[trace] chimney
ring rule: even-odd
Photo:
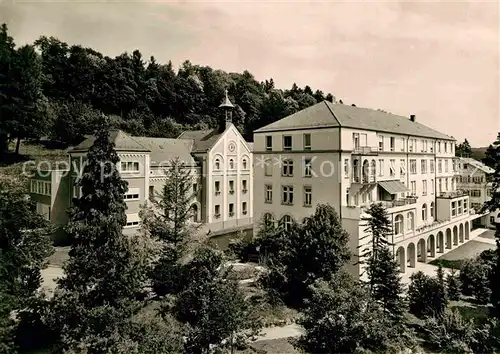
[[[219,120],[219,133],[221,133],[225,131],[232,121],[232,110],[234,106],[230,101],[228,97],[228,91],[229,90],[225,89],[225,98],[221,105],[218,106],[224,110],[224,118]]]
[[[410,121],[415,122],[415,115],[413,114],[411,115],[410,116]]]

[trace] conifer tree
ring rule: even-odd
[[[126,224],[124,195],[127,190],[127,183],[122,180],[116,167],[119,159],[112,143],[109,139],[109,131],[104,121],[96,134],[95,142],[87,154],[88,162],[84,168],[83,175],[77,182],[77,186],[81,187],[81,197],[74,200],[74,204],[70,211],[70,220],[67,226],[67,231],[73,242],[69,254],[69,259],[64,268],[65,275],[59,282],[56,290],[52,315],[54,329],[59,333],[62,349],[95,352],[117,352],[119,347],[124,351],[134,352],[133,347],[137,345],[130,338],[130,318],[141,309],[136,298],[143,290],[147,278],[148,256],[145,244],[135,236],[128,237],[123,234],[122,229]]]
[[[456,301],[460,299],[460,291],[461,287],[460,280],[457,273],[455,269],[453,268],[449,274],[448,274],[446,279],[447,287],[447,291],[448,297],[451,301],[452,300]]]
[[[438,313],[440,315],[444,313],[448,300],[447,296],[443,269],[441,264],[438,265],[437,274],[437,282],[438,280],[437,292],[436,296]]]
[[[491,166],[495,171],[493,176],[492,187],[491,191],[492,191],[491,199],[485,203],[485,208],[488,210],[500,213],[500,132],[499,132],[496,140],[493,144],[491,149],[489,149],[488,157],[491,162]],[[492,272],[491,291],[491,301],[492,305],[491,310],[491,314],[495,319],[500,319],[500,223],[497,223],[495,232],[496,244],[496,263],[493,268]]]

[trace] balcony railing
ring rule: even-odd
[[[438,194],[438,198],[446,198],[451,199],[460,197],[464,196],[468,196],[468,192],[465,190],[459,190],[455,191],[447,192],[442,192]]]
[[[353,154],[368,155],[378,154],[378,150],[379,151],[377,147],[363,146],[355,146],[353,150]]]
[[[380,201],[381,204],[386,208],[398,207],[412,204],[416,204],[417,200],[417,198],[399,198],[401,199],[397,199],[389,201]]]

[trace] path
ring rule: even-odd
[[[304,332],[302,327],[296,324],[291,324],[286,326],[278,327],[274,327],[264,328],[260,334],[255,341],[271,340],[283,338],[296,337],[301,336]]]

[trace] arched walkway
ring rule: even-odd
[[[469,240],[469,232],[470,230],[469,223],[467,220],[465,223],[465,240]]]
[[[427,253],[428,257],[430,257],[434,258],[435,256],[436,249],[435,240],[435,236],[431,234],[428,238],[427,241]]]
[[[442,231],[439,231],[437,237],[437,252],[439,253],[443,253],[444,251],[444,235]]]
[[[422,239],[419,240],[417,244],[417,258],[418,262],[422,262],[425,263],[427,259],[427,255],[426,240],[422,238]]]
[[[464,227],[462,223],[459,226],[459,242],[462,243],[464,242]]]
[[[450,229],[448,228],[446,231],[446,249],[452,249],[452,233]]]
[[[416,248],[414,243],[410,243],[407,248],[407,257],[408,267],[415,268],[416,264]]]
[[[456,225],[453,228],[453,244],[454,246],[458,245],[458,229]]]
[[[401,273],[404,273],[406,268],[406,263],[405,248],[402,246],[400,246],[397,251],[396,254],[396,261],[397,261],[399,265],[399,269]]]

